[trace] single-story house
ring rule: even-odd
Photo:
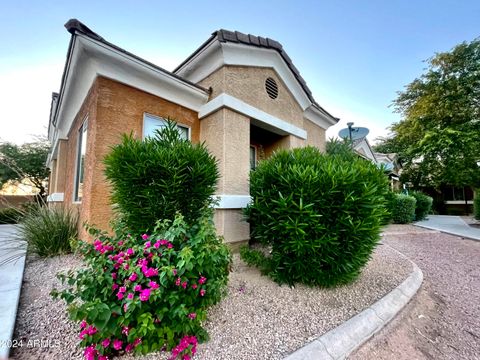
[[[219,234],[225,237],[226,242],[235,243],[249,239],[249,224],[242,219],[242,210],[249,202],[249,173],[260,157],[268,157],[275,149],[300,147],[310,145],[325,149],[325,130],[339,121],[315,101],[306,83],[280,43],[271,39],[224,30],[218,30],[171,73],[107,41],[76,19],[71,19],[64,25],[71,35],[60,91],[53,94],[48,134],[52,149],[47,162],[51,172],[48,201],[79,208],[80,225],[85,221],[106,229],[112,214],[109,196],[109,186],[104,175],[103,159],[113,145],[121,141],[121,134],[133,132],[138,138],[148,136],[169,117],[176,120],[180,131],[192,142],[205,142],[210,152],[218,159],[221,176],[217,191],[219,202],[215,217],[215,223]]]

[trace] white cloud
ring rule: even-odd
[[[8,141],[20,144],[26,142],[34,140],[34,135],[46,135],[49,118],[51,95],[53,91],[58,92],[64,65],[62,61],[57,63],[43,63],[33,66],[13,67],[9,69],[3,69],[0,73],[0,97],[2,105],[0,116],[0,141]]]

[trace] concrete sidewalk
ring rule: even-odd
[[[18,241],[13,241],[16,237],[16,229],[15,225],[0,225],[0,263],[4,260],[14,256],[16,260],[0,266],[0,359],[4,359],[8,358],[10,347],[10,343],[12,339],[20,294],[21,290],[25,263],[25,243]]]
[[[462,237],[480,241],[480,229],[469,226],[462,218],[458,216],[436,215],[429,215],[427,219],[425,220],[414,223],[414,225],[421,227],[435,230],[454,235]]]

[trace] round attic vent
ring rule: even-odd
[[[275,80],[274,79],[269,77],[269,78],[266,79],[265,84],[266,91],[270,98],[272,99],[276,99],[278,96],[278,86]]]

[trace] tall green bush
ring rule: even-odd
[[[253,201],[245,211],[251,225],[252,236],[259,241],[272,247],[271,257],[264,262],[270,265],[270,274],[277,282],[292,284],[299,282],[312,285],[331,286],[347,283],[355,279],[369,259],[379,239],[380,228],[385,214],[384,197],[388,188],[388,180],[375,165],[358,157],[353,157],[349,154],[327,155],[312,147],[290,150],[283,150],[276,153],[269,159],[262,162],[255,171],[251,173],[250,190]],[[256,253],[249,257],[249,260],[255,259],[262,254]]]
[[[433,198],[421,192],[415,191],[414,191],[409,194],[412,196],[416,199],[415,214],[415,220],[418,221],[424,220],[431,211],[433,202]]]
[[[474,205],[474,215],[475,219],[480,220],[480,190],[477,189],[475,192]]]
[[[395,197],[393,201],[392,208],[392,218],[394,223],[399,224],[405,224],[410,223],[414,220],[415,216],[415,212],[416,200],[413,196],[402,194],[395,194]]]
[[[128,226],[137,231],[148,231],[158,219],[174,219],[176,212],[180,212],[184,217],[186,222],[192,224],[199,218],[203,210],[210,205],[219,176],[215,158],[209,154],[204,144],[194,144],[181,138],[173,121],[168,121],[167,126],[153,137],[148,137],[143,140],[135,139],[132,135],[123,137],[122,143],[114,147],[109,155],[105,158],[106,176],[112,186],[112,201]]]

